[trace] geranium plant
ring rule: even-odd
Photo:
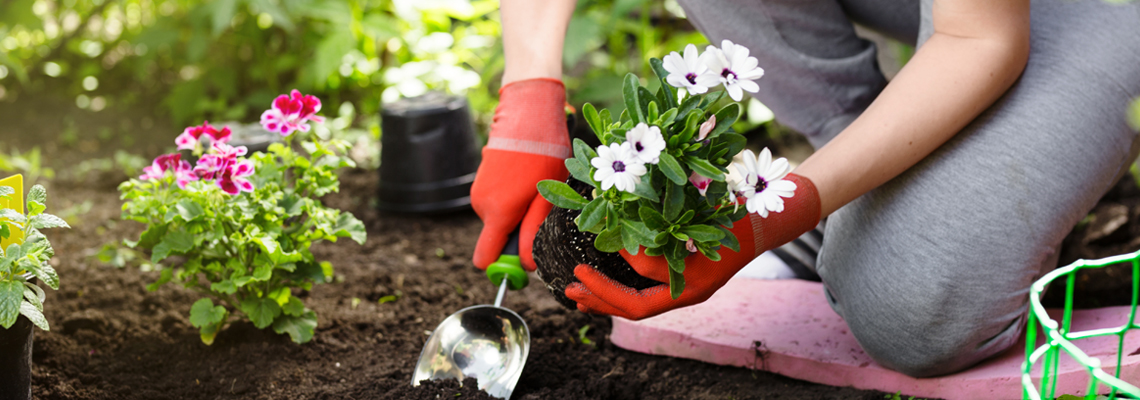
[[[175,141],[180,150],[187,150],[197,159],[193,164],[175,153],[160,156],[137,178],[125,182],[118,187],[125,201],[122,217],[148,225],[138,241],[126,241],[126,246],[150,250],[152,261],[173,260],[178,268],[162,268],[160,278],[147,288],[153,290],[174,279],[203,296],[191,306],[189,322],[199,329],[202,341],[209,345],[230,320],[243,316],[260,329],[272,327],[276,333],[288,333],[293,341],[301,343],[311,340],[318,320],[297,295],[303,290],[311,290],[313,284],[326,282],[334,276],[331,264],[315,259],[309,248],[314,242],[348,237],[361,244],[367,239],[363,224],[350,213],[324,207],[319,198],[340,188],[336,170],[355,165],[346,154],[347,142],[326,139],[310,133],[310,122],[322,122],[319,99],[295,91],[278,97],[260,119],[265,130],[282,134],[284,142],[271,144],[266,153],[247,154],[245,146],[229,146],[229,129],[204,124],[187,128]]]
[[[49,262],[54,255],[54,251],[49,241],[39,230],[50,228],[70,228],[62,218],[44,213],[47,193],[43,186],[34,185],[27,195],[27,213],[11,208],[0,208],[0,239],[14,239],[22,237],[22,242],[8,244],[6,248],[0,250],[0,327],[9,330],[21,314],[44,331],[49,330],[49,325],[43,314],[44,291],[29,280],[33,275],[49,287],[57,290],[59,286],[59,277]],[[10,198],[23,195],[11,186],[0,186],[0,198]]]
[[[791,170],[783,158],[774,161],[766,148],[758,157],[745,149],[746,138],[730,129],[742,110],[734,101],[714,112],[710,110],[727,93],[735,102],[742,99],[744,91],[755,92],[759,89],[754,81],[763,75],[756,59],[748,55],[748,49],[725,40],[720,48],[710,46],[700,55],[694,45],[688,45],[683,55],[673,52],[663,59],[649,60],[662,85],[654,94],[632,74],[626,76],[623,87],[624,108],[615,120],[610,110],[597,111],[591,103],[583,106],[583,116],[602,144],[596,150],[576,138],[573,157],[565,161],[572,178],[594,187],[590,199],[579,194],[566,183],[550,180],[539,182],[538,188],[543,197],[558,207],[582,211],[575,221],[578,230],[597,234],[593,246],[606,253],[624,249],[635,256],[642,246],[646,255],[665,257],[670,267],[670,292],[675,299],[684,290],[684,258],[697,251],[714,261],[721,260],[717,251],[723,246],[739,252],[738,239],[727,229],[751,211],[766,217],[769,211],[782,212],[782,198],[791,196],[795,184],[781,179]],[[734,158],[743,151],[744,164],[733,164]],[[723,84],[724,91],[708,91]]]

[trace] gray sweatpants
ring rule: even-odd
[[[911,376],[933,376],[962,370],[1013,345],[1021,335],[1028,304],[1028,286],[1044,272],[1056,267],[1057,249],[1064,236],[1090,210],[1134,158],[1135,135],[1124,122],[1129,99],[1140,95],[1140,4],[1113,5],[1097,0],[1036,0],[1032,2],[1031,54],[1025,71],[1013,88],[956,136],[919,164],[834,213],[828,220],[817,267],[833,309],[846,320],[858,341],[877,362]],[[726,38],[748,47],[766,71],[757,98],[772,109],[780,122],[803,133],[817,148],[835,136],[865,109],[887,83],[877,66],[875,46],[855,36],[851,20],[908,43],[921,42],[932,33],[930,0],[681,0],[690,20],[715,44]]]

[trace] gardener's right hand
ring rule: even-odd
[[[686,258],[684,271],[685,287],[679,298],[673,299],[667,283],[640,290],[628,287],[610,278],[588,265],[578,265],[574,272],[579,282],[571,283],[564,291],[565,295],[576,302],[579,310],[588,313],[612,315],[634,320],[651,317],[670,310],[703,302],[724,285],[742,268],[761,253],[789,242],[815,227],[820,219],[820,199],[814,184],[808,179],[793,173],[784,178],[796,184],[795,195],[784,200],[784,211],[770,213],[766,219],[752,212],[745,218],[735,223],[731,230],[739,242],[740,252],[735,252],[722,246],[718,252],[722,258],[718,261],[712,261],[701,253],[694,253]],[[639,275],[661,282],[669,282],[669,265],[663,256],[646,256],[643,251],[634,256],[621,249],[621,255]]]
[[[498,258],[512,231],[519,227],[519,257],[524,268],[533,272],[535,266],[531,253],[533,241],[540,225],[553,206],[539,195],[536,186],[539,181],[549,179],[563,181],[569,176],[564,163],[571,153],[571,148],[564,109],[565,89],[561,81],[549,78],[539,78],[513,82],[500,89],[500,101],[494,116],[488,142],[482,152],[482,161],[471,190],[472,206],[484,223],[472,260],[477,267],[484,269]]]

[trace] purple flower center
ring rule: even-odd
[[[721,77],[728,79],[731,75],[731,80],[736,80],[737,76],[734,72],[727,68],[724,68],[721,73]]]
[[[638,152],[640,152],[644,150],[644,149],[643,145],[639,142],[635,142],[634,145],[634,149]]]
[[[685,79],[691,84],[696,84],[696,81],[697,75],[691,72],[685,75]]]
[[[612,165],[613,170],[618,173],[623,172],[624,172],[626,168],[625,164],[621,161],[614,161]]]
[[[768,186],[768,182],[762,177],[761,176],[757,176],[757,182],[755,186],[755,193],[760,193],[764,191]]]

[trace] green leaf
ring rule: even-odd
[[[193,327],[201,328],[210,325],[214,325],[223,321],[226,316],[226,311],[224,307],[219,305],[215,306],[212,300],[208,298],[202,298],[195,302],[191,308],[189,321]]]
[[[657,211],[653,206],[644,205],[639,208],[638,213],[643,223],[650,229],[660,231],[668,229],[670,225],[665,219],[660,212]]]
[[[215,292],[226,294],[234,294],[237,290],[237,286],[234,281],[229,279],[226,279],[219,282],[215,282],[210,285],[210,289]]]
[[[47,194],[46,189],[41,185],[37,184],[30,188],[27,196],[27,200],[37,202],[41,204],[46,204]]]
[[[279,334],[288,334],[294,343],[305,343],[311,340],[314,334],[317,323],[317,318],[315,312],[309,311],[300,316],[287,315],[277,319],[273,324],[274,331]]]
[[[62,218],[49,214],[38,214],[30,218],[30,224],[33,228],[38,229],[61,228],[71,228]]]
[[[304,209],[305,199],[295,194],[287,194],[279,200],[278,199],[277,205],[284,209],[284,215],[289,217],[301,215]]]
[[[684,186],[666,182],[666,196],[664,202],[663,215],[665,219],[670,221],[674,220],[680,215],[681,211],[684,207],[685,200],[684,193]]]
[[[184,230],[173,230],[166,233],[163,237],[162,241],[155,246],[152,251],[152,262],[158,262],[164,259],[173,253],[184,253],[190,251],[194,245],[194,236]]]
[[[54,290],[58,290],[60,284],[58,275],[55,269],[50,265],[45,263],[29,270],[40,280]]]
[[[595,232],[595,228],[599,233],[605,218],[607,201],[602,197],[597,197],[585,206],[577,219],[577,224],[580,231]]]
[[[169,282],[173,279],[173,270],[170,268],[164,268],[160,273],[160,278],[156,281],[146,286],[147,291],[156,291],[163,285]]]
[[[0,281],[0,327],[7,329],[11,327],[16,321],[20,313],[24,295],[23,294],[24,286],[18,281],[13,280],[11,281]]]
[[[670,289],[670,293],[673,300],[679,298],[683,291],[685,286],[685,281],[683,273],[679,272],[672,268],[670,268],[669,271],[670,283],[669,281]]]
[[[605,130],[599,115],[595,107],[589,103],[585,103],[582,108],[582,114],[588,125],[595,134],[598,135],[602,134]]]
[[[15,189],[13,187],[9,186],[0,186],[0,197],[7,197],[12,195],[16,193]]]
[[[282,307],[284,314],[294,316],[301,316],[304,311],[304,304],[300,299],[290,296],[286,304]]]
[[[367,238],[367,233],[364,224],[352,214],[347,212],[341,212],[337,218],[336,226],[333,229],[335,237],[349,237],[358,244],[363,245]]]
[[[725,236],[720,239],[719,241],[721,245],[734,251],[735,252],[740,252],[740,245],[738,240],[734,234],[730,231],[722,226],[718,226],[717,229],[719,229],[725,233]]]
[[[559,207],[567,209],[580,210],[585,207],[588,203],[586,199],[571,188],[566,183],[553,180],[543,180],[536,185],[539,192],[546,200]]]
[[[717,123],[713,129],[709,134],[708,137],[713,138],[728,130],[736,121],[738,119],[742,109],[738,103],[732,102],[716,112]]]
[[[598,156],[595,150],[584,141],[575,137],[573,143],[574,157],[580,161],[588,167],[592,159]]]
[[[240,305],[241,311],[246,314],[258,329],[263,329],[271,325],[276,318],[281,314],[282,310],[278,303],[274,299],[249,297],[243,300]]]
[[[575,158],[569,158],[565,160],[565,164],[571,176],[580,181],[588,184],[592,186],[596,186],[590,176],[590,166]]]
[[[46,298],[46,294],[42,289],[35,285],[26,281],[21,283],[24,285],[24,298],[35,306],[41,311],[43,310],[43,303]]]
[[[724,232],[710,225],[691,225],[682,228],[680,231],[684,233],[696,241],[703,242],[718,241],[724,237]]]
[[[619,251],[623,248],[622,242],[621,229],[617,228],[618,229],[607,229],[598,234],[594,242],[596,248],[603,252],[611,253]]]
[[[19,212],[13,209],[3,208],[5,209],[0,209],[0,217],[14,222],[22,224],[28,222],[25,216]]]
[[[11,231],[9,227],[9,224],[5,223],[0,223],[0,239],[7,239],[12,236],[11,235]]]
[[[690,113],[698,108],[701,101],[702,96],[688,96],[681,104],[678,108],[678,112],[674,122],[684,121],[690,118]]]
[[[653,202],[659,202],[660,200],[657,193],[650,182],[651,174],[647,174],[642,176],[640,181],[635,185],[633,194],[637,196]]]
[[[646,122],[645,116],[640,104],[639,95],[640,83],[638,79],[634,74],[630,73],[624,78],[623,87],[623,97],[627,112],[634,124]]]
[[[656,58],[650,58],[650,66],[661,82],[661,89],[663,92],[665,101],[664,105],[666,109],[677,108],[677,92],[675,88],[666,81],[668,74],[663,65],[663,61]]]
[[[642,222],[627,220],[622,220],[623,241],[628,233],[629,237],[635,240],[637,244],[640,244],[649,247],[654,245],[654,238],[658,233],[650,229]]]
[[[45,317],[41,311],[31,304],[27,302],[21,302],[19,306],[19,313],[23,315],[36,326],[45,331],[50,331],[49,325]]]
[[[683,169],[674,157],[668,153],[662,152],[659,157],[659,161],[658,165],[667,178],[674,183],[678,185],[684,185],[688,178],[685,174]]]
[[[35,201],[29,201],[26,203],[28,210],[28,216],[33,216],[41,214],[45,209],[46,211],[46,206],[42,203]]]
[[[687,223],[692,220],[695,215],[695,211],[691,209],[685,211],[682,215],[675,220],[674,223],[680,225]]]
[[[627,220],[622,220],[622,229],[620,229],[621,235],[622,246],[626,251],[632,255],[637,255],[639,251],[641,241],[639,239],[633,227],[627,225],[631,222]]]
[[[280,250],[280,244],[271,236],[267,233],[264,232],[259,235],[251,238],[253,242],[259,245],[267,256],[270,255],[278,254]]]
[[[705,177],[710,178],[716,181],[724,181],[724,173],[718,169],[706,160],[691,156],[686,156],[685,159],[686,165],[688,165],[692,170]]]
[[[204,212],[200,205],[192,200],[188,199],[183,199],[175,205],[175,209],[180,217],[186,222],[190,222],[196,220],[204,214]]]

